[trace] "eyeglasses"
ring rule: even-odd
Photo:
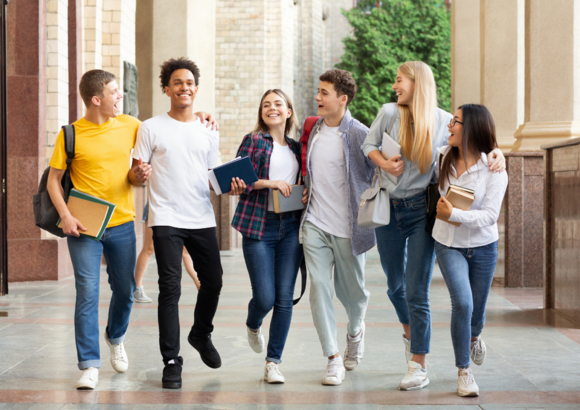
[[[462,125],[463,125],[463,122],[458,121],[454,118],[452,118],[449,124],[449,127],[453,127],[456,123],[458,123]]]

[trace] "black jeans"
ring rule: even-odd
[[[194,322],[191,332],[194,337],[207,337],[213,330],[213,319],[217,309],[222,283],[222,270],[216,232],[216,228],[196,229],[184,229],[167,226],[154,226],[153,231],[153,238],[156,258],[158,266],[159,284],[158,315],[160,349],[165,365],[172,359],[181,365],[183,361],[179,355],[180,347],[180,328],[178,304],[181,295],[182,259],[182,253],[184,245],[192,258],[194,267],[198,275],[201,285],[197,298],[194,314]]]

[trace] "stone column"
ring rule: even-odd
[[[84,116],[82,109],[84,105],[80,96],[78,88],[82,74],[82,48],[83,44],[82,37],[82,0],[68,0],[68,62],[69,104],[69,124]]]
[[[509,152],[515,141],[513,134],[524,121],[525,73],[525,0],[515,0],[507,2],[500,0],[480,0],[481,4],[480,12],[481,68],[481,103],[487,107],[494,117],[499,147],[505,152]]]
[[[541,0],[527,0],[527,16],[526,47],[527,59],[525,123],[515,133],[514,151],[540,151],[540,145],[580,136],[580,68],[580,0],[553,0],[548,2]]]
[[[452,10],[451,14],[452,24],[452,52],[451,61],[452,111],[455,111],[460,105],[468,103],[481,103],[481,62],[480,19],[480,0],[452,1]]]
[[[84,33],[83,60],[83,73],[92,69],[102,68],[102,36],[103,22],[102,18],[103,10],[103,0],[84,0],[83,13],[83,29]]]
[[[7,79],[7,146],[8,244],[8,276],[10,281],[54,280],[71,275],[70,260],[67,256],[66,241],[51,239],[42,240],[40,229],[35,226],[32,207],[32,195],[37,192],[39,178],[46,165],[47,123],[47,68],[45,64],[47,60],[47,23],[56,23],[60,17],[58,11],[48,18],[47,11],[47,2],[35,0],[21,0],[9,3],[7,15],[8,22]],[[59,60],[60,44],[54,44],[50,51],[57,54],[51,57],[51,62]],[[63,85],[64,103],[66,107],[68,95],[68,86],[64,75]],[[60,73],[57,67],[50,71],[56,75],[56,90],[59,90],[58,81]],[[54,110],[58,115],[59,97],[52,99]],[[64,123],[68,122],[68,109],[64,109],[62,115]],[[50,35],[59,39],[56,29],[50,29]],[[50,3],[51,13],[54,13],[54,3]],[[64,11],[65,20],[64,27],[66,27],[66,11]],[[66,40],[63,52],[66,56]],[[65,57],[64,70],[67,66]]]

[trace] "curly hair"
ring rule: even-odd
[[[185,57],[183,57],[176,59],[170,59],[164,62],[161,66],[161,72],[159,77],[161,81],[161,87],[162,93],[165,93],[165,87],[169,86],[170,79],[173,72],[180,69],[186,69],[190,71],[193,75],[195,80],[195,85],[198,86],[199,84],[200,71],[197,65],[192,61]]]
[[[335,90],[338,96],[346,95],[348,99],[347,100],[347,106],[356,97],[357,87],[355,81],[351,73],[345,70],[337,69],[331,69],[322,74],[319,78],[319,80],[333,84]]]

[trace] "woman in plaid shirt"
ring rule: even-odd
[[[273,309],[268,342],[264,380],[270,383],[284,383],[285,379],[278,369],[289,329],[292,315],[294,288],[299,267],[303,257],[303,251],[299,241],[299,225],[301,211],[281,213],[273,213],[272,189],[278,189],[284,196],[289,196],[300,175],[300,143],[288,136],[295,132],[297,125],[291,102],[287,95],[279,89],[265,91],[260,103],[257,123],[253,132],[245,136],[236,156],[248,156],[252,162],[259,180],[251,185],[242,193],[231,225],[243,235],[243,251],[252,286],[252,298],[249,303],[246,324],[249,344],[257,354],[263,351],[265,343],[261,327],[264,317]]]

